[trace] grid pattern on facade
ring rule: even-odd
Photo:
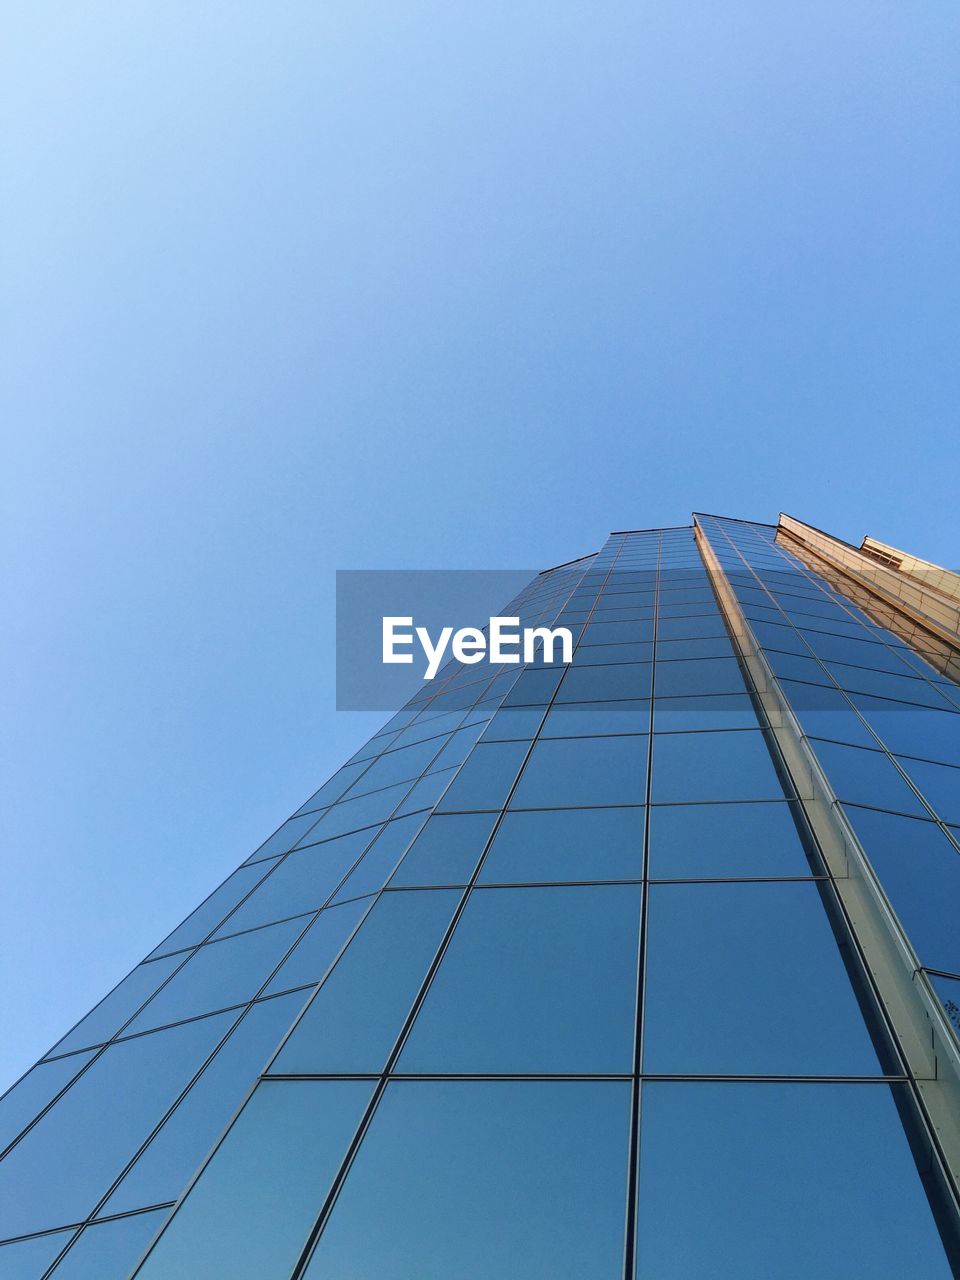
[[[616,533],[597,555],[537,577],[508,612],[571,626],[578,641],[570,668],[516,667],[489,676],[449,663],[435,686],[410,702],[23,1079],[0,1106],[7,1155],[0,1168],[0,1254],[24,1277],[121,1279],[157,1235],[137,1274],[145,1280],[370,1276],[399,1280],[437,1276],[664,1277],[948,1277],[951,1272],[902,1122],[906,1079],[834,902],[832,887],[732,644],[691,528]],[[724,521],[712,531],[745,609],[785,610],[782,631],[857,639],[845,626],[871,625],[820,583],[783,605],[781,553],[766,527]],[[52,1195],[41,1190],[53,1161],[93,1137],[98,1107],[134,1080],[139,1088],[113,1117],[103,1151],[81,1157]],[[927,808],[883,811],[952,839],[948,817]],[[821,747],[883,754],[908,777],[906,755],[823,733]],[[857,715],[890,695],[852,685],[843,694]],[[950,700],[916,657],[907,678]],[[876,815],[876,805],[845,795],[849,807]],[[816,658],[824,671],[845,658],[831,651]],[[864,639],[900,658],[896,640]],[[828,685],[781,673],[808,689]],[[957,964],[936,973],[957,982]]]

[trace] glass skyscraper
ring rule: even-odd
[[[869,538],[857,548],[785,516],[774,526],[699,514],[688,527],[613,533],[599,552],[539,574],[504,613],[574,630],[573,663],[487,669],[450,664],[269,838],[0,1101],[0,1278],[13,1280],[589,1280],[942,1280],[959,1274],[960,1078],[960,578]]]

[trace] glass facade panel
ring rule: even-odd
[[[0,1151],[4,1150],[18,1135],[56,1096],[81,1070],[93,1058],[93,1053],[88,1051],[35,1066],[0,1099]]]
[[[654,805],[650,814],[650,852],[649,875],[654,879],[790,877],[811,875],[811,870],[788,803],[740,803],[676,805]]]
[[[387,893],[378,900],[270,1068],[277,1073],[381,1072],[461,896],[455,889]]]
[[[265,995],[320,981],[359,922],[372,903],[369,897],[330,907],[319,914],[265,988]]]
[[[519,770],[528,749],[526,742],[479,743],[445,794],[440,807],[444,811],[497,809],[502,805]]]
[[[0,1246],[0,1275],[6,1280],[39,1280],[71,1238],[71,1232],[62,1232],[36,1237]]]
[[[388,1087],[307,1270],[309,1280],[348,1275],[386,1280],[455,1276],[459,1280],[489,1280],[490,1276],[549,1277],[553,1280],[616,1280],[622,1275],[629,1085],[615,1082],[393,1082]]]
[[[464,885],[469,883],[494,825],[495,816],[489,813],[440,815],[430,818],[392,877],[391,884],[395,886]]]
[[[246,1090],[251,1087],[304,1003],[304,994],[263,1001],[252,1006],[147,1147],[104,1206],[103,1215],[123,1213],[139,1207],[178,1199],[193,1173],[230,1120]]]
[[[307,1238],[315,1216],[344,1156],[372,1092],[372,1084],[360,1081],[266,1081],[259,1086],[136,1275],[146,1280],[262,1280],[289,1276]]]
[[[540,741],[535,744],[511,802],[511,808],[542,808],[642,804],[645,796],[647,737],[597,737]]]
[[[167,1209],[131,1215],[108,1222],[90,1226],[84,1229],[51,1275],[56,1280],[125,1280],[168,1215]]]
[[[785,792],[775,772],[762,733],[754,731],[657,734],[653,756],[652,800],[659,803],[676,802],[782,799]]]
[[[715,1280],[718,1275],[735,1275],[740,1280],[852,1280],[950,1279],[951,1273],[901,1126],[889,1085],[647,1082],[643,1085],[641,1104],[643,1135],[640,1154],[636,1280],[661,1280],[668,1275],[690,1280]]]
[[[303,928],[303,921],[288,921],[200,947],[188,960],[173,978],[126,1028],[127,1035],[241,1003],[252,999],[283,957]]]
[[[644,1070],[659,1074],[802,1075],[877,1075],[879,1063],[851,988],[815,884],[755,882],[736,884],[660,884],[650,886],[644,1022]]]
[[[509,812],[505,815],[482,865],[478,880],[482,884],[641,879],[643,871],[644,812],[643,808],[599,808],[592,809]]]
[[[477,890],[471,895],[398,1061],[401,1073],[613,1073],[631,1070],[636,1003],[636,969],[641,897],[639,886],[596,886]]]
[[[83,1221],[203,1064],[230,1026],[231,1015],[220,1015],[119,1043],[105,1051],[0,1163],[0,1236],[7,1238]]]

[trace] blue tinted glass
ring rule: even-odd
[[[885,812],[848,806],[845,810],[887,896],[922,964],[927,967],[960,973],[960,932],[957,928],[957,905],[960,900],[960,853],[936,824]]]
[[[650,704],[648,700],[625,700],[594,703],[555,703],[548,713],[541,736],[546,738],[595,735],[640,734],[649,732],[650,716]]]
[[[418,777],[445,743],[445,739],[439,738],[393,750],[378,758],[352,787],[348,794],[351,799],[403,781]]]
[[[655,736],[652,799],[657,802],[680,802],[730,800],[779,799],[785,794],[776,774],[761,732],[731,731],[732,732],[659,734]]]
[[[297,817],[324,807],[338,800],[356,779],[361,775],[368,764],[367,754],[363,754],[356,763],[347,763],[308,799],[293,816]],[[360,750],[365,753],[368,751],[370,756],[377,754],[378,748],[385,748],[389,743],[389,738],[378,744],[375,738],[368,748]]]
[[[480,890],[472,893],[398,1061],[398,1071],[431,1073],[624,1072],[631,1070],[636,1005],[635,976],[641,897],[640,886],[585,886]]]
[[[40,1111],[45,1106],[72,1080],[93,1056],[92,1052],[84,1052],[51,1062],[38,1064],[5,1094],[0,1102],[0,1152],[4,1149]]]
[[[756,711],[748,694],[718,694],[702,696],[678,696],[656,699],[654,705],[654,729],[659,732],[685,732],[703,730],[719,730],[731,728],[754,728],[758,724]]]
[[[622,1273],[629,1086],[619,1082],[392,1082],[386,1091],[306,1273],[309,1280],[335,1276],[403,1280],[450,1277],[460,1280],[489,1280],[494,1277],[564,1280],[616,1280]]]
[[[518,678],[504,700],[504,705],[538,705],[550,702],[557,688],[563,669],[525,670]]]
[[[569,669],[557,695],[557,702],[589,702],[616,699],[649,698],[651,686],[651,663],[635,663],[584,667],[573,667]]]
[[[751,883],[731,884],[663,884],[650,886],[644,1018],[644,1069],[654,1073],[842,1075],[877,1074],[879,1066],[815,883]]]
[[[150,955],[160,955],[199,944],[270,870],[265,862],[239,868],[193,912]]]
[[[716,1280],[720,1276],[736,1276],[738,1280],[850,1280],[854,1277],[875,1280],[948,1280],[951,1275],[888,1085],[650,1082],[642,1086],[636,1280]]]
[[[54,1048],[53,1053],[61,1054],[107,1041],[121,1027],[183,961],[185,957],[181,954],[140,964],[69,1033]]]
[[[83,1220],[154,1128],[230,1026],[231,1015],[221,1015],[180,1026],[158,1034],[134,1038],[107,1049],[0,1163],[0,1237],[11,1237]],[[109,1099],[109,1124],[103,1121]]]
[[[247,863],[275,856],[287,851],[300,841],[312,828],[319,818],[315,812],[304,815],[290,818],[251,855]]]
[[[480,883],[582,880],[637,879],[643,875],[643,808],[600,808],[575,810],[508,812],[504,818],[484,862],[479,878]]]
[[[325,909],[312,924],[266,987],[265,994],[286,990],[304,984],[316,983],[320,981],[359,921],[371,904],[372,899],[368,897]]]
[[[435,773],[431,773],[417,782],[397,810],[398,816],[408,814],[434,806],[456,773],[456,769],[452,768]]]
[[[879,745],[877,740],[854,710],[845,696],[837,689],[821,685],[804,684],[783,679],[780,686],[805,732],[809,735],[836,740],[841,742],[875,748]]]
[[[895,754],[918,757],[960,766],[960,716],[953,712],[909,705],[891,700],[852,695],[852,700],[879,735],[888,749]]]
[[[392,886],[465,884],[470,880],[493,826],[495,814],[441,814],[430,818],[391,880]]]
[[[642,663],[651,661],[653,647],[651,643],[603,645],[587,645],[580,647],[574,655],[573,666],[599,665],[610,663]]]
[[[104,1207],[101,1215],[110,1215],[178,1198],[197,1167],[221,1133],[305,1002],[304,994],[260,1002],[250,1009],[142,1154]]]
[[[647,737],[602,737],[537,741],[511,801],[512,807],[580,807],[592,805],[642,804],[645,794]]]
[[[469,757],[443,798],[442,807],[445,811],[457,810],[496,809],[501,807],[516,776],[528,748],[525,742],[509,742],[485,743],[481,742]]]
[[[657,663],[694,658],[733,657],[733,649],[728,637],[713,637],[658,641],[657,650]]]
[[[290,921],[202,946],[127,1028],[128,1034],[173,1022],[252,999],[292,944],[303,927],[303,921]]]
[[[738,803],[652,806],[650,817],[650,856],[649,875],[654,878],[805,876],[812,873],[788,804],[781,802]]]
[[[538,707],[507,707],[499,711],[491,720],[485,731],[484,740],[515,740],[530,739],[535,735],[543,717],[543,706]]]
[[[411,788],[408,781],[365,796],[340,802],[322,816],[303,844],[310,844],[381,823],[387,820]]]
[[[668,697],[678,695],[702,695],[736,693],[745,692],[745,685],[737,661],[732,658],[689,659],[682,661],[658,663],[655,684],[656,697]]]
[[[449,741],[435,760],[430,763],[429,768],[430,772],[458,767],[463,762],[477,740],[484,726],[480,723],[468,728],[462,729],[452,735]]]
[[[70,1238],[72,1232],[66,1231],[0,1246],[0,1274],[7,1280],[38,1280],[57,1256]]]
[[[418,891],[386,893],[378,900],[271,1067],[276,1073],[377,1072],[384,1066],[461,896],[457,890]]]
[[[84,1230],[52,1274],[58,1280],[125,1280],[168,1215],[168,1209],[137,1214],[89,1227]]]
[[[944,710],[949,709],[949,704],[936,687],[924,680],[907,674],[900,676],[828,661],[826,665],[841,687],[859,692],[935,707]]]
[[[874,807],[887,808],[924,817],[930,816],[926,809],[884,752],[860,749],[813,739],[811,744],[837,797],[842,801]]]
[[[423,815],[411,815],[391,822],[384,827],[377,838],[364,855],[358,866],[353,870],[331,901],[336,903],[363,896],[379,891],[387,881],[422,824]]]
[[[927,802],[940,819],[948,823],[960,823],[960,770],[952,766],[910,759],[901,759],[899,763],[922,793]]]
[[[138,1272],[138,1280],[263,1280],[290,1275],[374,1088],[369,1081],[271,1081],[262,1082]]]

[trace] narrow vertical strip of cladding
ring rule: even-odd
[[[844,813],[826,775],[758,641],[720,558],[727,552],[740,557],[742,573],[752,575],[752,567],[726,535],[721,522],[711,517],[696,517],[696,536],[723,610],[783,758],[838,895],[855,944],[867,966],[878,1001],[910,1079],[916,1107],[915,1130],[928,1138],[929,1165],[926,1171],[941,1194],[941,1225],[952,1226],[955,1246],[960,1234],[960,1059],[957,1042],[911,946],[877,882],[865,852]]]

